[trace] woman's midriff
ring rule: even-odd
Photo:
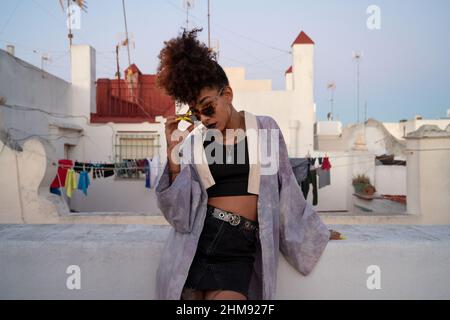
[[[216,197],[212,197],[208,198],[208,204],[220,209],[230,212],[238,214],[250,220],[254,221],[258,221],[257,216],[257,209],[258,195],[244,195],[242,196],[232,196]]]

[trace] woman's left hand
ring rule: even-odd
[[[342,237],[341,233],[338,232],[334,230],[330,230],[330,240],[339,240],[346,239]]]

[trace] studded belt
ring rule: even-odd
[[[258,229],[258,224],[241,216],[240,215],[225,211],[221,209],[214,207],[210,207],[210,210],[212,210],[211,215],[216,218],[230,223],[230,225],[235,226],[237,226],[243,223],[245,228],[252,231]]]

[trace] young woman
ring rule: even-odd
[[[224,71],[216,61],[215,54],[196,39],[197,30],[192,30],[166,42],[159,56],[158,85],[177,101],[187,104],[198,121],[182,133],[178,128],[179,118],[175,116],[168,117],[165,126],[168,158],[156,189],[158,205],[166,218],[173,227],[162,253],[156,281],[156,299],[274,299],[276,287],[276,275],[279,249],[292,266],[305,275],[311,271],[325,248],[329,239],[339,236],[327,229],[311,206],[306,202],[290,165],[284,138],[275,120],[267,116],[256,116],[246,111],[237,111],[233,105],[233,92]],[[278,149],[277,158],[277,170],[268,173],[262,166],[260,151],[266,144],[261,130],[276,131]]]

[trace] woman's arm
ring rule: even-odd
[[[285,141],[282,133],[276,121],[272,119],[272,128],[279,131],[279,166],[278,170],[280,206],[280,250],[290,264],[294,266],[296,270],[305,275],[309,274],[316,264],[330,239],[331,233],[310,204],[306,201],[296,180],[289,159]]]
[[[197,210],[201,204],[201,188],[198,176],[193,167],[188,163],[181,161],[179,173],[173,174],[170,173],[171,166],[168,159],[162,174],[155,189],[157,202],[159,208],[169,223],[180,233],[189,233],[192,229]]]

